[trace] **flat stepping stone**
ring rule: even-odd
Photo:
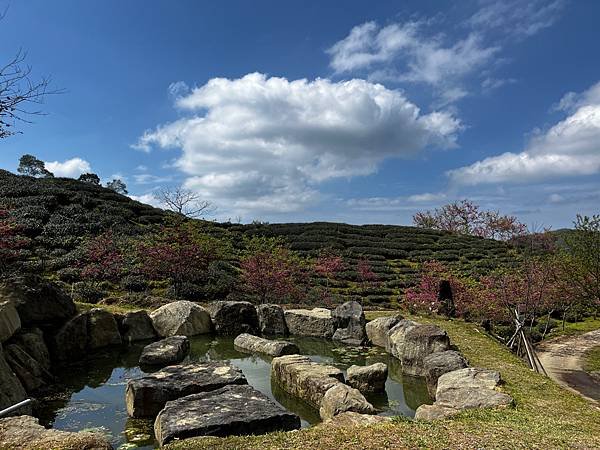
[[[274,402],[265,395],[248,385],[238,385],[236,386],[227,386],[217,390],[187,396],[173,401],[169,401],[157,417],[154,426],[156,438],[160,445],[164,446],[175,439],[183,439],[198,436],[220,436],[261,434],[277,431],[288,431],[300,428],[300,417],[286,410]]]
[[[213,361],[204,363],[174,366],[170,366],[152,374],[144,377],[128,381],[126,391],[126,403],[128,415],[134,418],[155,417],[168,401],[174,400],[189,395],[218,389],[228,385],[237,384],[235,385],[247,384],[247,380],[240,369],[233,366],[227,362],[219,361]]]
[[[299,353],[299,349],[297,345],[288,341],[276,340],[270,340],[266,339],[246,333],[242,333],[234,339],[234,344],[235,347],[243,351],[261,353],[276,357],[284,355],[297,354]]]
[[[141,366],[165,366],[179,363],[184,360],[190,351],[190,344],[188,338],[184,336],[172,336],[150,344],[143,348],[139,361]]]

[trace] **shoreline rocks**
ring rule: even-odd
[[[191,336],[210,333],[213,329],[211,319],[209,313],[203,308],[195,303],[188,301],[176,301],[165,305],[153,311],[150,315],[154,328],[160,337],[168,337],[178,335]]]
[[[336,322],[332,315],[331,310],[324,308],[313,308],[312,310],[302,309],[293,309],[284,311],[285,319],[290,334],[293,335],[313,337],[319,337],[327,339],[331,339],[336,331]]]
[[[319,411],[320,416],[322,420],[327,420],[337,415],[348,411],[363,414],[376,414],[376,410],[365,398],[360,391],[345,384],[338,383],[326,391],[323,397]]]
[[[373,345],[389,349],[389,336],[390,330],[403,318],[400,316],[391,316],[389,317],[380,317],[368,322],[365,327],[366,333],[368,338]]]
[[[184,360],[190,351],[190,342],[186,336],[173,336],[151,343],[143,348],[139,361],[140,366],[164,366],[178,363]]]
[[[115,345],[121,345],[122,341],[117,322],[112,313],[100,308],[92,308],[88,313],[88,321],[87,325],[88,329],[88,348],[92,350]]]
[[[144,377],[128,381],[126,389],[126,403],[128,415],[133,418],[154,417],[165,406],[166,402],[189,395],[218,389],[231,384],[247,384],[247,381],[241,370],[231,365],[227,362],[217,361],[206,362],[206,363],[167,367],[159,371]]]
[[[133,342],[147,340],[155,339],[157,335],[149,315],[145,310],[127,312],[123,317],[121,323],[121,331],[123,342],[129,344]]]
[[[337,328],[332,337],[332,340],[341,342],[348,345],[361,346],[367,342],[367,337],[365,329],[366,321],[362,306],[357,301],[350,301],[342,304],[335,308],[332,312],[332,317],[336,324]]]
[[[440,376],[446,373],[465,368],[468,366],[467,360],[458,352],[453,350],[448,350],[443,352],[433,353],[425,357],[423,361],[426,382],[430,396],[435,400],[438,380]]]
[[[344,376],[341,370],[333,366],[312,362],[309,357],[301,355],[288,355],[274,358],[271,364],[271,379],[277,383],[283,390],[290,394],[300,398],[317,410],[320,409],[323,398],[328,390],[337,384],[344,382]]]
[[[21,322],[17,310],[12,301],[9,300],[0,302],[0,343],[4,342],[14,335],[21,327]]]
[[[284,310],[279,305],[273,304],[262,304],[257,306],[257,311],[259,323],[259,330],[261,335],[276,336],[288,336],[288,330],[285,318]]]
[[[259,334],[259,321],[256,309],[250,302],[242,301],[216,301],[208,305],[207,309],[212,320],[215,332],[220,335],[237,335],[241,333]]]
[[[388,368],[386,364],[382,363],[376,363],[368,366],[359,366],[353,365],[348,368],[347,373],[347,384],[363,393],[371,393],[384,392],[388,374]]]
[[[250,352],[263,353],[274,357],[278,357],[284,355],[299,354],[299,349],[296,344],[286,341],[269,340],[246,333],[242,333],[235,338],[234,342],[234,346],[244,351]]]
[[[199,436],[219,436],[261,434],[276,431],[288,431],[300,428],[300,418],[295,414],[289,412],[249,385],[231,385],[215,390],[187,396],[176,400],[167,402],[156,418],[154,428],[157,441],[162,446],[175,439]]]

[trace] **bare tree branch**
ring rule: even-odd
[[[200,195],[190,190],[179,186],[175,187],[166,187],[155,193],[155,198],[159,201],[169,210],[190,218],[199,218],[215,212],[216,208],[211,201],[201,199]]]

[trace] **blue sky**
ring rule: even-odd
[[[183,185],[215,203],[217,220],[313,221],[324,220],[364,223],[410,224],[413,212],[432,208],[457,199],[472,198],[483,206],[519,216],[527,225],[569,227],[576,213],[597,214],[600,197],[600,61],[598,55],[600,3],[591,0],[477,1],[377,1],[318,2],[244,1],[110,1],[98,2],[25,0],[0,3],[10,7],[0,25],[0,55],[6,59],[23,47],[36,75],[51,75],[54,86],[67,92],[47,98],[44,109],[49,115],[33,118],[35,123],[19,125],[23,134],[0,140],[0,167],[14,171],[21,153],[33,153],[58,175],[75,176],[90,169],[104,179],[122,177],[133,197],[154,203],[152,193],[161,186]]]

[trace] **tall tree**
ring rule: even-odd
[[[126,185],[122,180],[118,179],[114,179],[111,181],[107,182],[106,187],[118,193],[123,195],[127,195],[128,193],[126,186]]]
[[[53,177],[54,175],[49,171],[45,167],[45,163],[34,156],[29,154],[24,154],[26,155],[21,156],[17,170],[17,172],[27,176],[38,177]]]
[[[214,211],[214,205],[210,201],[202,199],[200,195],[193,191],[186,189],[181,186],[164,188],[155,193],[155,198],[165,206],[169,210],[190,218],[197,218],[202,217]]]
[[[97,185],[100,185],[100,180],[99,176],[93,173],[84,173],[79,176],[78,180],[84,182]]]

